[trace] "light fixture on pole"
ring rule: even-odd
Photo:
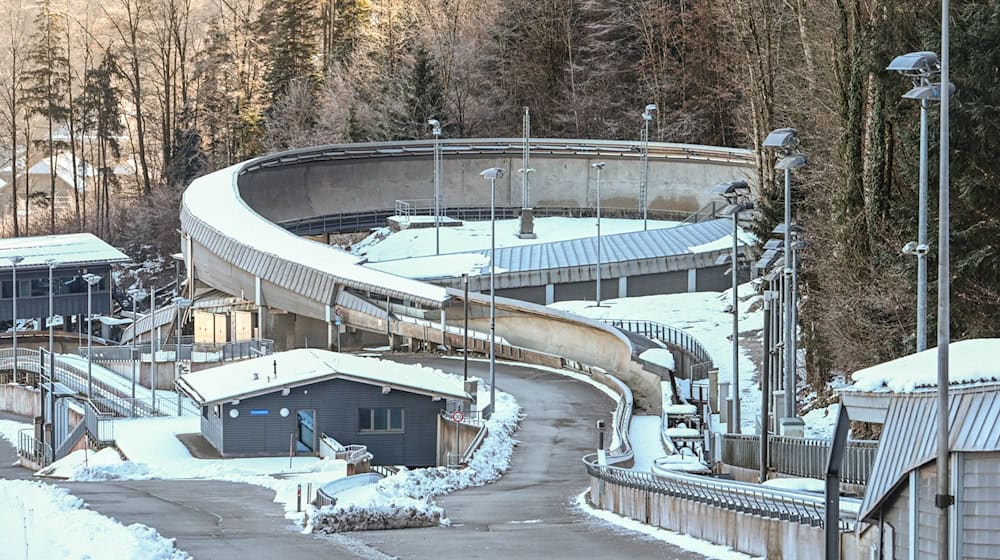
[[[503,168],[489,168],[481,172],[481,176],[490,182],[491,196],[491,245],[490,268],[490,340],[489,363],[490,393],[490,404],[482,410],[484,418],[489,420],[495,409],[495,282],[496,256],[495,231],[496,181],[504,176]]]
[[[914,87],[902,96],[904,98],[920,101],[920,144],[918,232],[917,239],[911,252],[904,250],[904,254],[914,254],[917,258],[917,308],[916,349],[919,353],[927,348],[927,307],[928,285],[927,277],[928,217],[928,111],[930,102],[940,100],[941,84],[933,82],[940,77],[940,65],[937,55],[932,52],[923,51],[904,54],[894,58],[886,69],[897,72],[911,79]],[[954,85],[949,83],[949,90],[953,93]],[[923,247],[924,251],[918,251],[916,247]]]
[[[606,162],[597,162],[592,164],[592,168],[596,169],[597,175],[596,179],[597,189],[596,215],[597,239],[596,255],[597,259],[596,272],[596,306],[601,307],[601,268],[602,260],[601,255],[602,251],[601,238],[601,172],[606,166]]]
[[[432,134],[434,138],[433,163],[434,185],[434,196],[435,212],[434,216],[435,234],[435,254],[440,255],[440,203],[441,199],[440,190],[440,163],[441,159],[440,142],[440,136],[442,132],[440,122],[436,119],[429,119],[427,123],[432,127]]]
[[[176,315],[175,338],[176,345],[175,352],[175,384],[181,373],[181,342],[182,316],[185,309],[189,308],[192,304],[192,300],[187,298],[179,297],[173,297],[173,301],[176,307]],[[181,393],[177,390],[177,415],[181,416]]]
[[[529,173],[535,171],[530,166],[530,131],[531,127],[530,120],[530,112],[528,107],[523,107],[523,117],[522,121],[523,135],[522,158],[522,167],[518,170],[522,175],[522,210],[531,207],[529,200]]]
[[[13,373],[15,382],[17,381],[18,371],[17,334],[18,329],[17,298],[18,293],[17,270],[17,265],[24,260],[24,256],[16,255],[8,258],[12,266],[12,281],[13,285],[12,300],[12,307],[13,333],[12,337],[13,357]]]
[[[150,384],[152,408],[156,411],[156,393],[158,378],[157,352],[159,343],[159,331],[156,319],[156,287],[152,286],[150,292],[150,311],[149,316],[150,320],[149,327],[149,331],[151,355],[151,365]]]
[[[719,257],[717,264],[724,264],[729,261],[731,268],[732,288],[731,309],[733,316],[732,343],[732,370],[731,381],[733,389],[733,401],[732,420],[727,428],[730,433],[741,433],[740,381],[739,376],[739,324],[738,301],[739,241],[739,229],[738,225],[739,213],[744,210],[749,210],[753,208],[753,203],[749,200],[750,188],[746,181],[738,180],[719,184],[714,187],[713,192],[722,197],[732,206],[732,220],[733,224],[732,235],[733,240],[731,256],[724,255]]]
[[[643,123],[641,143],[642,155],[641,180],[640,189],[640,201],[643,219],[644,231],[648,230],[647,215],[648,187],[648,154],[649,132],[649,124],[652,120],[652,112],[657,110],[657,104],[647,104],[642,115]]]
[[[92,399],[92,325],[91,321],[92,317],[92,288],[102,280],[102,276],[89,273],[82,275],[82,278],[87,284],[87,397]]]
[[[774,168],[784,171],[784,221],[786,228],[784,239],[784,253],[785,257],[784,278],[785,307],[784,312],[784,379],[785,385],[784,416],[789,418],[796,417],[796,358],[792,355],[793,347],[790,341],[797,333],[793,324],[792,307],[795,303],[792,299],[793,292],[792,288],[793,272],[791,265],[791,240],[787,228],[791,223],[791,171],[806,165],[806,155],[794,152],[799,143],[797,132],[794,128],[781,128],[773,131],[764,140],[763,147],[773,149],[781,158]]]

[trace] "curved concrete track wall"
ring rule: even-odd
[[[364,268],[359,259],[332,247],[295,236],[272,222],[317,215],[392,207],[395,199],[426,198],[433,194],[428,172],[432,146],[427,141],[318,147],[262,157],[196,179],[185,192],[180,214],[189,278],[263,306],[293,313],[331,332],[332,311],[348,289],[360,305],[346,308],[343,321],[357,328],[436,342],[442,340],[440,321],[461,325],[461,292]],[[658,405],[658,379],[631,362],[631,344],[620,332],[608,326],[524,302],[502,300],[497,322],[497,334],[513,345],[606,369],[631,384],[638,400],[644,397]],[[608,190],[601,190],[604,205],[620,198],[622,206],[637,206],[637,187],[640,162],[637,143],[576,140],[536,140],[533,155],[535,203],[583,206],[591,202],[589,175],[591,161],[608,161]],[[650,143],[650,202],[658,207],[695,210],[710,200],[711,186],[718,181],[744,177],[751,173],[752,158],[746,150]],[[478,172],[497,165],[516,170],[520,151],[518,140],[454,140],[446,142],[444,177],[446,202],[458,205],[488,204],[488,190]],[[515,173],[504,178],[505,203],[520,204],[520,185]],[[485,331],[485,297],[469,297],[475,324]],[[402,320],[399,308],[409,310],[410,320]]]

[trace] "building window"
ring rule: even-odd
[[[73,276],[58,276],[54,278],[53,289],[53,295],[87,294],[87,285],[80,275]],[[32,279],[19,279],[17,298],[42,297],[47,297],[49,292],[48,277]],[[0,285],[0,299],[12,299],[14,295],[13,290],[13,281],[4,279]],[[107,275],[104,275],[98,284],[90,289],[92,293],[107,292]]]
[[[404,432],[404,409],[400,407],[373,407],[371,408],[359,408],[359,432]]]

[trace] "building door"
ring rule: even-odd
[[[315,452],[316,446],[315,417],[315,410],[301,410],[297,412],[297,434],[298,438],[297,445],[297,451],[302,452],[311,453]]]

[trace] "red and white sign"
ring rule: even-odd
[[[462,422],[464,419],[464,415],[462,411],[461,410],[457,410],[453,412],[452,417],[453,420],[458,423]]]

